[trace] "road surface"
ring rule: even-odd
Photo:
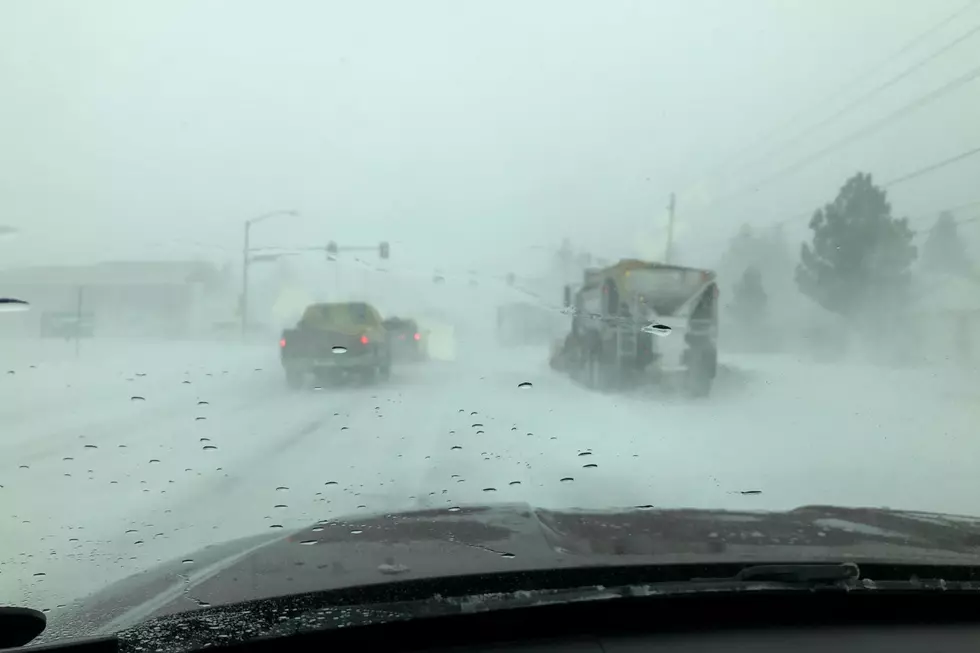
[[[334,516],[478,502],[521,501],[544,507],[608,507],[642,505],[743,509],[785,509],[807,504],[863,505],[980,514],[976,394],[959,376],[921,369],[891,370],[860,366],[823,366],[785,356],[727,357],[712,399],[696,401],[638,391],[627,395],[595,394],[548,370],[542,348],[501,349],[490,343],[459,343],[456,360],[398,367],[387,384],[290,392],[285,386],[274,345],[89,342],[84,344],[81,358],[43,351],[9,350],[10,367],[0,374],[2,434],[0,438],[0,593],[5,603],[54,610],[124,576],[212,543],[275,528],[289,529]]]

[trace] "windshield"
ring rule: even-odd
[[[980,5],[963,0],[795,2],[764,0],[392,0],[388,1],[4,0],[0,8],[0,407],[0,601],[48,611],[51,623],[97,623],[92,594],[103,605],[134,606],[164,588],[184,587],[171,610],[424,574],[437,576],[563,564],[588,566],[598,554],[655,564],[681,554],[760,560],[844,555],[885,558],[939,551],[951,540],[931,529],[907,552],[909,521],[885,523],[873,510],[913,511],[924,525],[936,514],[980,515],[980,149]],[[787,513],[807,505],[868,513]]]

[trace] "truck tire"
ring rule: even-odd
[[[689,355],[684,381],[686,394],[693,398],[704,398],[710,394],[716,367],[716,355],[713,349],[692,349]]]

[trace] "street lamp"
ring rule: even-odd
[[[250,229],[252,225],[270,218],[280,216],[288,216],[295,217],[300,214],[294,210],[277,210],[260,215],[244,221],[243,269],[241,301],[241,325],[243,337],[247,334],[248,312],[248,276],[250,261]]]

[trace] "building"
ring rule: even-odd
[[[0,270],[0,295],[25,300],[31,304],[31,311],[3,315],[0,321],[0,336],[39,336],[46,315],[80,313],[91,316],[95,337],[193,337],[210,334],[218,321],[234,319],[235,298],[227,275],[209,263],[198,261],[153,262],[137,261],[118,261],[85,266],[47,266]]]

